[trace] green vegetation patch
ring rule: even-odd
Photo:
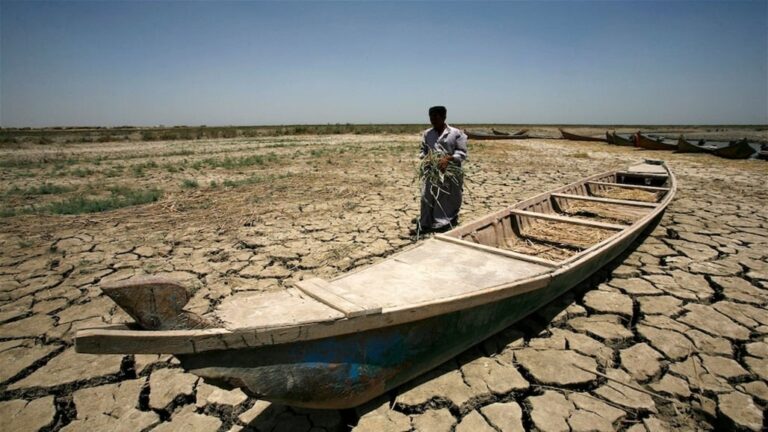
[[[7,195],[21,195],[25,196],[38,195],[51,195],[63,193],[73,190],[72,187],[53,184],[51,183],[44,183],[44,184],[24,189],[15,186],[4,193]]]
[[[131,165],[131,169],[135,177],[144,177],[147,169],[153,168],[157,168],[158,164],[153,161],[149,162]]]
[[[110,196],[105,198],[88,198],[81,196],[73,197],[63,201],[52,203],[45,207],[45,211],[55,214],[72,214],[93,213],[107,211],[125,207],[150,203],[159,200],[162,195],[162,191],[158,189],[143,190],[132,189],[124,187],[116,187],[110,189]]]
[[[253,155],[240,157],[210,158],[194,162],[191,167],[198,170],[205,166],[212,168],[218,168],[231,169],[265,165],[269,163],[277,162],[279,159],[278,155],[274,153],[269,153],[265,155]]]
[[[67,165],[72,165],[78,163],[78,159],[55,157],[46,157],[36,158],[38,159],[20,158],[16,158],[0,160],[0,168],[37,168],[49,164],[53,164],[58,169],[60,169]]]
[[[182,188],[189,189],[195,189],[199,187],[199,183],[194,179],[184,179],[182,183]]]

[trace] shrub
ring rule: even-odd
[[[199,185],[197,181],[193,179],[184,179],[182,183],[182,188],[189,189],[195,189],[199,187]]]

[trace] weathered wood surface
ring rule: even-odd
[[[131,316],[143,329],[151,330],[197,329],[213,327],[213,323],[191,312],[183,310],[184,306],[190,301],[190,293],[175,281],[167,278],[145,276],[116,282],[103,284],[101,290]]]
[[[366,308],[354,303],[351,301],[334,293],[332,285],[318,277],[297,282],[296,286],[306,294],[319,301],[333,308],[342,312],[347,318],[364,315],[368,315],[381,312],[381,307],[376,307]]]
[[[576,200],[589,201],[601,203],[617,205],[638,207],[655,208],[657,204],[640,201],[623,200],[617,199],[594,197],[590,196],[569,194],[553,193],[552,197],[568,200]]]

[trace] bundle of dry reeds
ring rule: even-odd
[[[624,209],[614,205],[595,202],[581,201],[572,201],[561,207],[565,214],[569,216],[579,217],[613,223],[618,223],[629,224],[634,223],[640,217],[637,212],[630,208]]]
[[[593,195],[599,197],[617,199],[650,202],[658,202],[659,196],[659,192],[646,191],[637,189],[634,189],[611,187],[604,189],[599,189],[592,191]]]
[[[453,163],[449,163],[444,173],[439,170],[439,162],[444,155],[437,152],[429,152],[420,162],[417,168],[417,178],[422,184],[426,183],[437,187],[436,193],[442,190],[442,186],[447,182],[451,182],[458,185],[464,178],[464,170],[461,165]]]
[[[604,240],[616,232],[615,231],[599,228],[545,220],[537,220],[526,227],[523,233],[526,237],[541,240],[546,242],[584,249],[588,248]]]

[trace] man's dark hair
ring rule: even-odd
[[[440,115],[445,119],[447,115],[447,111],[446,107],[442,106],[432,106],[434,107],[430,107],[428,112],[430,115],[434,113],[436,113]]]

